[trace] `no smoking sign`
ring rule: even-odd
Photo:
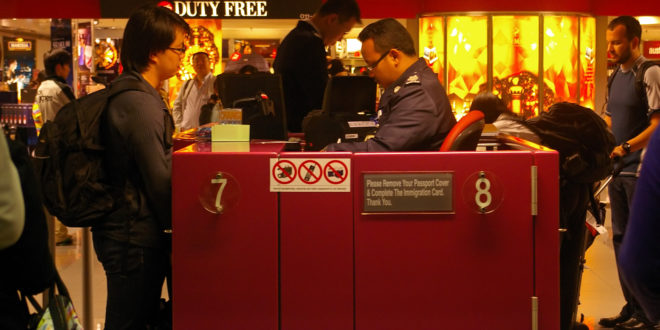
[[[320,158],[309,159],[301,158],[270,158],[270,192],[350,192],[350,159],[346,158],[339,159],[327,158],[328,159]]]

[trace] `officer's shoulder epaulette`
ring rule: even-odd
[[[404,84],[405,85],[417,85],[421,84],[421,81],[420,76],[418,73],[414,73],[407,78]]]

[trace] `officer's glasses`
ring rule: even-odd
[[[390,53],[391,49],[390,49],[383,54],[380,57],[375,63],[367,67],[368,72],[372,72],[383,59]]]

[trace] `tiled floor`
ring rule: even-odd
[[[583,277],[579,310],[577,314],[584,313],[585,323],[590,324],[592,329],[601,329],[597,324],[598,319],[617,314],[624,303],[617,276],[611,239],[608,234],[597,237],[586,256],[587,262]],[[74,302],[79,313],[82,314],[82,229],[70,229],[70,233],[74,235],[74,244],[70,246],[61,246],[56,248],[56,261],[61,274],[72,296]],[[102,329],[105,312],[106,286],[103,268],[94,255],[92,268],[93,308],[93,330]],[[606,223],[609,230],[609,218]]]
[[[597,323],[600,318],[617,315],[625,302],[621,290],[618,278],[611,237],[611,229],[610,210],[608,209],[606,222],[607,234],[598,236],[591,247],[586,251],[586,263],[582,280],[580,300],[581,303],[578,310],[578,315],[583,314],[585,318],[585,323],[590,324],[592,329],[606,329],[600,327]]]
[[[69,246],[60,246],[56,247],[56,263],[59,271],[67,286],[78,313],[82,318],[83,310],[83,281],[82,240],[83,230],[76,228],[69,228],[69,234],[73,235],[74,239],[74,244]],[[106,287],[105,277],[102,266],[98,261],[94,253],[91,273],[92,275],[92,304],[93,326],[92,330],[103,329],[105,313]],[[93,253],[93,247],[90,247],[91,253]]]

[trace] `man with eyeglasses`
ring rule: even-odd
[[[168,110],[158,91],[162,82],[177,74],[185,49],[184,40],[191,33],[188,24],[178,15],[169,9],[148,5],[140,8],[131,15],[125,27],[120,58],[125,71],[111,84],[130,84],[139,86],[139,90],[124,91],[109,100],[100,127],[105,147],[104,167],[107,181],[116,191],[116,209],[92,226],[93,242],[97,257],[102,264],[107,278],[107,295],[105,329],[159,329],[163,320],[159,318],[160,297],[165,277],[171,273],[171,207],[171,166],[173,122]]]
[[[281,75],[286,109],[287,125],[288,130],[292,132],[301,132],[303,118],[312,110],[321,109],[325,89],[328,79],[328,72],[326,54],[326,47],[333,45],[349,32],[356,23],[360,23],[360,10],[355,0],[327,0],[310,19],[299,21],[297,26],[284,38],[277,51],[277,55],[273,64],[274,72]]]
[[[369,76],[373,77],[385,90],[380,99],[378,113],[379,126],[374,138],[361,142],[329,144],[325,151],[423,151],[438,150],[448,132],[457,123],[451,110],[445,90],[440,84],[435,73],[428,67],[424,59],[417,56],[412,38],[404,26],[394,19],[388,18],[373,23],[364,28],[358,37],[362,44],[362,55],[368,66]]]
[[[214,92],[213,88],[215,77],[211,71],[210,61],[207,53],[203,52],[197,52],[192,56],[193,68],[196,74],[194,78],[185,82],[182,87],[173,105],[172,114],[175,126],[179,127],[184,130],[198,127],[201,107],[207,103],[210,97]],[[185,54],[185,48],[177,51]]]

